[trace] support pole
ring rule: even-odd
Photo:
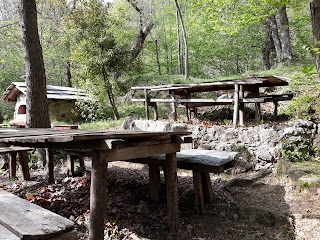
[[[146,89],[144,89],[145,101],[145,106],[146,120],[149,120],[150,116],[149,111],[149,106],[148,108],[149,103],[148,94],[148,90]]]
[[[174,121],[178,120],[177,119],[177,115],[176,106],[177,108],[176,103],[175,92],[173,91],[171,92],[172,106],[172,112]]]
[[[236,126],[238,122],[239,108],[239,84],[235,84],[234,95],[234,106],[233,121],[233,125],[235,125]]]
[[[107,165],[101,155],[102,155],[100,151],[97,151],[92,154],[92,165],[91,178],[90,201],[90,213],[89,236],[89,240],[104,240],[104,233],[105,223],[104,225],[106,207],[107,199],[106,183],[107,177]]]
[[[177,180],[177,168],[176,153],[172,153],[170,154],[166,154],[165,167],[166,165],[166,182],[167,198],[168,218],[167,216],[170,232],[171,233],[176,233],[178,226],[178,201]]]
[[[240,85],[239,88],[239,103],[240,101],[239,106],[239,125],[242,126],[244,125],[244,106],[243,99],[244,95],[243,90],[243,85]]]

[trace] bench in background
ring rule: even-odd
[[[0,147],[0,154],[8,154],[10,155],[9,162],[9,178],[12,179],[16,177],[17,155],[21,166],[24,181],[25,180],[30,180],[30,176],[28,164],[28,154],[27,152],[32,150],[34,149],[27,147],[11,146],[9,147]]]

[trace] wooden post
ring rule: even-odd
[[[19,159],[22,171],[23,177],[24,180],[29,181],[30,179],[30,175],[28,163],[28,155],[27,151],[22,151],[18,152]]]
[[[89,240],[104,240],[104,233],[105,223],[104,225],[106,207],[107,199],[107,190],[106,186],[107,182],[106,183],[107,175],[107,164],[104,160],[100,151],[96,151],[92,153],[92,163],[91,178],[90,201],[90,213],[89,236]]]
[[[10,152],[9,155],[10,155],[9,162],[9,177],[10,179],[14,179],[16,176],[16,167],[17,153],[15,152]]]
[[[243,85],[240,85],[239,88],[239,102],[240,100],[239,107],[239,125],[242,126],[244,125],[244,106],[243,99],[244,95],[243,90]]]
[[[158,120],[159,117],[157,103],[155,102],[153,103],[154,113],[154,120]]]
[[[273,121],[276,121],[277,119],[278,105],[278,101],[274,101],[273,104],[274,102],[274,108]]]
[[[234,95],[234,106],[233,121],[233,125],[237,125],[238,121],[239,107],[239,85],[237,84],[235,84]]]
[[[170,154],[166,154],[165,167],[166,165],[166,185],[167,195],[168,221],[170,232],[170,233],[174,233],[177,231],[178,225],[178,201],[177,180],[177,168],[176,153],[172,153]]]
[[[260,103],[255,103],[255,120],[258,124],[260,122],[261,118],[261,107]]]
[[[204,204],[203,189],[201,176],[201,172],[193,171],[193,177],[194,189],[195,201],[196,209],[198,214],[204,214],[205,211]]]
[[[147,105],[149,105],[148,90],[146,89],[144,89],[145,101],[145,106],[146,120],[149,120],[150,116],[149,111],[149,106]]]
[[[156,163],[150,163],[149,165],[148,163],[149,171],[149,184],[150,184],[149,188],[149,192],[150,200],[157,201],[161,200],[160,199],[161,184],[160,173],[159,165]]]
[[[53,152],[52,150],[47,148],[46,151],[46,159],[48,171],[48,182],[51,183],[49,184],[54,183],[54,159]]]
[[[171,92],[172,106],[172,112],[174,115],[174,121],[178,120],[177,119],[176,103],[175,93],[174,91]]]
[[[70,170],[71,176],[75,176],[74,165],[74,156],[69,154],[67,154],[67,159],[68,169]]]
[[[214,197],[211,182],[210,178],[210,174],[207,172],[202,172],[201,175],[202,185],[203,189],[204,201],[209,203],[213,203],[213,199]]]

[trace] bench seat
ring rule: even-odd
[[[0,239],[6,239],[10,240],[23,239],[27,240],[52,239],[60,240],[64,239],[75,240],[77,239],[77,235],[75,231],[73,231],[74,226],[74,222],[61,216],[32,203],[6,191],[0,189],[0,206],[1,210],[0,217]]]
[[[194,192],[195,195],[196,209],[199,214],[203,214],[205,211],[205,202],[213,203],[213,193],[209,173],[214,173],[218,174],[224,172],[225,170],[234,166],[236,160],[241,154],[237,152],[232,152],[211,150],[193,149],[188,149],[177,153],[177,167],[180,169],[192,170],[193,174]],[[136,159],[135,162],[148,164],[149,168],[149,175],[150,189],[149,191],[150,199],[156,201],[160,199],[161,182],[160,179],[160,166],[165,167],[165,158],[164,154],[159,156],[155,156],[142,159]]]

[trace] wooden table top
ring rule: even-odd
[[[63,130],[47,128],[40,129],[32,128],[24,128],[20,129],[11,128],[9,129],[0,129],[0,143],[16,145],[33,145],[36,147],[58,147],[62,144],[66,144],[66,146],[73,146],[73,148],[83,148],[82,144],[87,144],[87,148],[91,148],[89,143],[95,144],[104,140],[113,140],[117,141],[121,140],[127,142],[140,142],[153,140],[168,139],[174,136],[179,136],[188,135],[191,133],[182,131],[176,132],[159,132],[143,131],[121,130],[114,130],[112,131],[108,130],[104,131],[76,129]],[[76,142],[79,146],[74,146]]]

